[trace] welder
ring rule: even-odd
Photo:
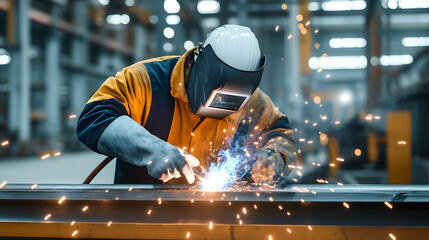
[[[94,152],[117,157],[114,183],[120,184],[155,184],[165,182],[176,184],[194,182],[193,164],[208,167],[211,162],[222,161],[217,155],[220,151],[233,147],[242,151],[244,161],[249,161],[251,180],[259,184],[268,181],[280,181],[287,173],[287,165],[294,162],[295,145],[291,128],[287,117],[277,110],[268,96],[258,88],[265,64],[265,57],[261,53],[258,41],[252,31],[247,27],[235,25],[224,25],[211,32],[199,46],[189,50],[181,56],[166,56],[145,60],[124,68],[113,77],[108,78],[86,104],[78,120],[77,133],[79,139]]]

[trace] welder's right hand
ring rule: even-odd
[[[105,129],[98,142],[97,149],[101,153],[117,157],[120,159],[137,166],[146,166],[148,170],[149,175],[165,182],[173,178],[178,178],[181,176],[180,172],[184,175],[190,184],[194,182],[195,178],[192,168],[199,165],[199,161],[193,156],[151,134],[140,125],[128,116],[121,116],[116,119]]]

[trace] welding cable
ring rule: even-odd
[[[83,183],[84,184],[89,184],[98,173],[108,164],[116,157],[110,156],[108,156],[90,173]]]

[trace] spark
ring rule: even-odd
[[[305,142],[305,139],[304,138],[300,138],[299,141],[300,142]]]
[[[118,198],[117,196],[115,200],[119,200],[119,196]]]
[[[309,24],[312,22],[308,21],[305,23],[305,26],[311,25]]]
[[[300,202],[305,203],[305,200],[303,199],[300,200],[302,201]]]
[[[75,230],[72,235],[73,237],[77,235],[78,231],[79,230]]]
[[[344,159],[342,158],[338,158],[340,157],[336,158],[336,160],[340,162],[344,162]]]
[[[278,24],[275,28],[276,33],[279,29],[279,25]]]
[[[272,236],[270,234],[268,237],[269,240],[272,240]]]
[[[56,152],[54,155],[55,157],[60,155],[62,153],[60,152]]]
[[[319,73],[323,71],[322,67],[321,69],[320,67],[317,71],[317,73]]]
[[[343,205],[347,208],[349,208],[350,207],[348,203],[344,202],[343,201]]]
[[[371,121],[372,119],[373,121],[373,115],[372,114],[368,114],[365,116],[365,120]]]
[[[38,185],[39,184],[35,184],[31,186],[31,189],[35,189]]]
[[[292,34],[290,34],[289,36],[288,34],[288,39],[291,39],[292,38]]]
[[[374,119],[379,120],[380,120],[380,116],[374,116]]]
[[[152,163],[152,161],[150,161],[149,160],[148,165],[151,165]],[[186,148],[186,147],[185,146],[185,148]]]
[[[391,233],[390,232],[389,236],[392,240],[396,240],[396,237]]]
[[[110,191],[108,189],[104,191],[107,193]]]
[[[161,205],[162,201],[162,198],[160,196],[157,200],[159,205]]]
[[[322,121],[323,120],[327,120],[327,116],[321,116]]]
[[[288,211],[287,214],[289,216],[292,214]]]
[[[318,29],[317,29],[313,32],[317,34],[319,31]]]
[[[326,78],[330,78],[332,76],[330,74],[326,74]]]
[[[340,124],[340,121],[335,121],[336,126],[337,125]]]
[[[150,215],[152,211],[151,208],[149,211],[148,209],[147,215]]]
[[[213,228],[213,222],[211,220],[209,223],[209,229],[212,230]]]
[[[289,233],[293,233],[292,232],[288,227],[287,230]]]
[[[111,226],[112,222],[113,221],[109,221],[107,225],[107,226]]]
[[[43,160],[48,158],[49,156],[50,158],[50,154],[46,154],[42,156],[41,159]]]
[[[269,197],[269,199],[271,202],[275,200],[271,197]]]
[[[5,140],[7,141],[4,141],[0,144],[3,146],[5,146],[9,144],[9,141]]]
[[[257,205],[253,205],[254,209],[257,209]]]
[[[331,188],[330,190],[331,192],[335,192],[335,190]]]
[[[71,223],[72,227],[76,222],[77,221],[72,221]]]
[[[240,215],[238,214],[236,215],[237,219],[240,219]]]
[[[317,126],[319,124],[317,123],[313,123],[313,126]]]
[[[194,199],[191,199],[191,203],[194,203]]]
[[[281,6],[282,10],[286,10],[287,8],[287,4],[283,3]]]
[[[307,123],[310,121],[308,120],[303,121],[306,123]]]
[[[277,207],[281,210],[283,210],[283,207],[280,205]]]
[[[129,191],[132,191],[133,187],[131,187],[127,190]]]
[[[188,240],[190,236],[190,232],[187,232],[186,237]]]
[[[52,215],[50,213],[46,215],[44,219],[45,221],[49,219]]]
[[[69,116],[70,119],[75,118],[78,116],[75,114],[73,114]]]
[[[309,224],[308,229],[311,230],[312,230],[312,228]]]
[[[302,173],[299,171],[297,171],[297,174],[300,176],[302,176]]]
[[[58,204],[60,204],[67,198],[64,196],[60,198],[58,202]]]
[[[340,182],[336,183],[340,186],[343,186],[343,183]]]
[[[316,195],[318,193],[315,191],[311,191],[312,194]]]
[[[0,188],[3,188],[7,183],[7,181],[3,181],[0,185]]]
[[[228,202],[228,205],[231,206],[231,202]]]
[[[82,208],[82,211],[85,212],[88,208],[88,206],[86,206]]]
[[[213,203],[213,199],[210,199],[210,202]]]
[[[385,201],[384,204],[391,209],[393,209],[393,207],[389,202]]]
[[[244,206],[242,210],[244,214],[248,214],[247,213],[246,207],[245,209]]]
[[[239,220],[239,224],[242,225],[242,220]]]
[[[406,143],[406,141],[398,141],[397,143],[400,145],[405,145]]]

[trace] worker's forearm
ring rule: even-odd
[[[144,166],[155,158],[156,153],[151,146],[162,140],[150,133],[140,125],[128,116],[121,116],[112,122],[104,131],[99,140],[97,145],[98,151],[104,154],[114,156],[137,166]]]

